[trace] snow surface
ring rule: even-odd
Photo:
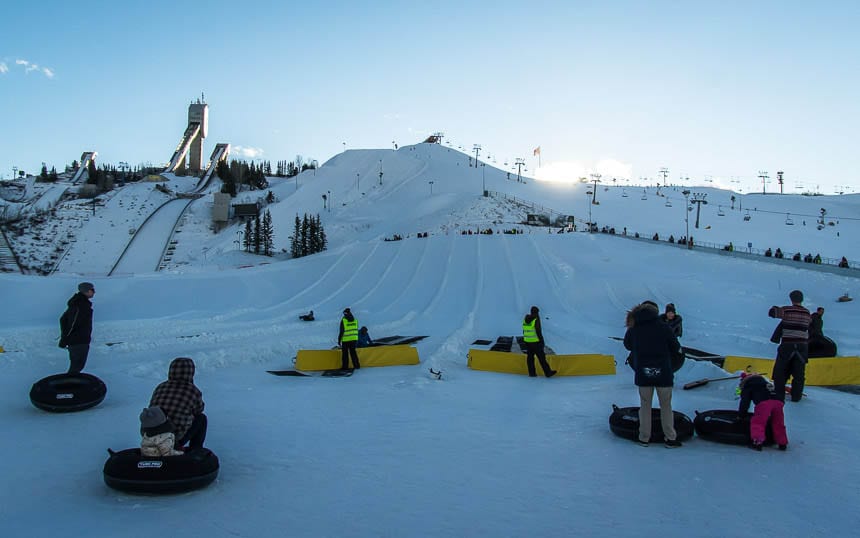
[[[296,180],[272,180],[277,249],[286,248],[296,214],[320,212],[332,246],[326,252],[295,260],[254,256],[237,250],[237,225],[213,235],[209,221],[210,199],[195,201],[183,217],[173,266],[153,273],[150,261],[106,278],[122,243],[94,222],[109,222],[128,242],[127,227],[168,198],[144,183],[119,189],[77,233],[77,241],[63,259],[64,270],[47,277],[0,274],[4,310],[0,311],[0,419],[9,430],[0,450],[5,487],[0,490],[0,536],[146,536],[167,531],[188,536],[753,536],[764,537],[852,535],[860,522],[858,396],[810,386],[807,399],[786,405],[790,450],[760,452],[693,439],[679,449],[643,448],[613,435],[607,426],[612,404],[639,405],[621,342],[625,310],[645,299],[675,303],[685,322],[684,345],[724,354],[772,357],[770,305],[786,304],[789,290],[803,289],[807,307],[825,306],[825,333],[838,342],[841,356],[860,354],[857,302],[837,303],[836,297],[856,288],[855,270],[834,274],[808,264],[753,259],[604,234],[554,233],[517,224],[530,210],[514,202],[480,197],[482,171],[489,189],[587,219],[587,186],[507,181],[504,171],[469,168],[467,156],[440,146],[424,144],[398,150],[350,150]],[[218,481],[202,491],[162,497],[128,495],[106,488],[101,475],[107,449],[137,446],[140,411],[176,356],[193,357],[211,425],[206,443],[222,460]],[[717,199],[729,199],[730,192],[694,188],[715,202],[702,208],[702,228],[689,227],[696,240],[817,252],[826,257],[858,260],[857,221],[860,197],[742,196],[744,210],[717,217]],[[57,320],[78,281],[95,282],[95,329],[87,369],[107,382],[108,396],[98,407],[73,415],[37,411],[26,398],[33,381],[67,369],[67,352],[56,347]],[[546,342],[558,353],[609,353],[619,362],[617,375],[543,379],[468,370],[465,359],[472,340],[519,334],[522,317],[533,303],[541,306]],[[430,334],[417,345],[422,365],[363,369],[348,379],[271,377],[265,370],[288,368],[297,350],[328,348],[335,343],[341,310],[348,305],[373,336]],[[648,233],[684,235],[683,197],[672,188],[648,191],[600,187],[593,215],[598,224]],[[674,408],[692,417],[695,411],[736,408],[733,381],[674,393]],[[676,375],[676,384],[725,374],[712,364],[688,361]],[[461,230],[523,228],[524,235],[461,235]],[[822,206],[837,224],[818,230],[813,224]],[[323,213],[321,194],[331,192],[335,204]],[[301,323],[297,316],[312,308],[318,321]],[[747,207],[759,209],[748,222],[741,218]],[[429,368],[444,371],[441,382],[430,377]],[[796,216],[794,226],[785,225],[786,212]],[[383,242],[397,232],[407,239]]]

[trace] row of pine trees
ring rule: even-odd
[[[327,249],[327,240],[325,232],[318,213],[310,217],[306,212],[301,220],[296,214],[295,221],[294,232],[290,239],[290,253],[293,258],[297,258],[320,252]]]

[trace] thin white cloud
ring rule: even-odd
[[[250,159],[256,159],[261,158],[264,153],[264,150],[260,148],[240,146],[232,146],[231,153],[238,157],[242,157]]]
[[[33,71],[41,73],[51,80],[55,75],[53,68],[47,67],[42,67],[37,64],[24,59],[16,59],[15,64],[24,68],[25,75]],[[3,65],[6,71],[0,70],[0,72],[4,73],[9,70],[5,63]]]
[[[9,70],[7,64],[4,62],[0,62],[0,74],[6,74],[8,71]]]

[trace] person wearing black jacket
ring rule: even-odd
[[[774,391],[773,387],[761,375],[742,373],[740,382],[741,396],[738,410],[740,417],[748,414],[750,404],[755,403],[754,414],[750,421],[751,448],[760,451],[766,438],[766,428],[769,419],[774,438],[781,450],[786,450],[788,442],[784,418],[784,401]]]
[[[676,306],[672,303],[668,303],[665,308],[665,313],[660,315],[660,319],[666,323],[672,328],[674,335],[678,338],[682,337],[683,331],[683,324],[682,317],[676,313]]]
[[[638,387],[640,398],[639,419],[640,421],[638,443],[643,446],[648,446],[651,435],[651,415],[653,395],[656,390],[660,406],[661,423],[667,448],[674,448],[682,446],[674,428],[674,415],[671,407],[672,389],[674,380],[673,357],[684,356],[680,345],[671,328],[660,320],[656,304],[649,300],[631,309],[627,317],[627,329],[624,339],[624,346],[631,352],[630,361],[635,373],[635,383]]]
[[[82,371],[86,363],[91,340],[93,321],[93,310],[91,300],[95,293],[94,284],[87,282],[83,282],[78,285],[78,292],[67,301],[67,308],[60,319],[60,325],[61,333],[59,343],[59,347],[68,349],[70,364],[68,373],[76,374]]]

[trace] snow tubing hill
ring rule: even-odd
[[[742,417],[737,410],[711,410],[702,412],[696,411],[694,422],[695,431],[699,437],[711,441],[728,444],[747,445],[751,443],[750,430],[750,420],[753,415],[749,414]],[[772,432],[769,425],[766,429],[766,444],[773,444]]]
[[[362,368],[402,365],[414,365],[420,363],[417,349],[408,345],[385,345],[385,346],[358,348],[357,353]],[[305,371],[338,370],[342,365],[340,348],[330,350],[298,350],[294,369]]]
[[[35,407],[50,412],[72,412],[84,410],[95,406],[103,401],[107,391],[105,383],[96,376],[85,373],[72,374],[64,373],[46,377],[40,380],[33,385],[30,392],[30,400]]]
[[[830,357],[828,358],[810,358],[806,367],[805,376],[805,385],[810,386],[853,385],[860,385],[860,357]],[[741,371],[746,370],[748,366],[754,371],[767,374],[773,373],[774,359],[769,359],[734,356],[727,356],[724,364],[723,369],[729,372]]]
[[[205,487],[215,480],[218,474],[220,465],[217,456],[206,448],[194,449],[180,456],[150,457],[142,456],[139,447],[111,453],[103,468],[104,481],[110,488],[133,493],[158,494],[183,492]]]
[[[639,407],[628,407],[620,408],[613,404],[613,412],[608,419],[611,431],[620,437],[631,440],[638,440],[639,430]],[[690,418],[684,414],[674,410],[674,427],[676,432],[677,440],[682,441],[691,438],[694,432],[694,425]],[[665,441],[663,434],[659,408],[652,408],[652,423],[651,442],[657,443]]]
[[[547,360],[551,368],[557,371],[557,375],[562,376],[612,375],[616,373],[614,357],[610,355],[596,354],[580,354],[576,355],[547,355]],[[527,375],[526,354],[497,351],[470,349],[468,353],[468,367],[475,370]],[[544,375],[536,358],[535,360],[536,368],[539,376]]]

